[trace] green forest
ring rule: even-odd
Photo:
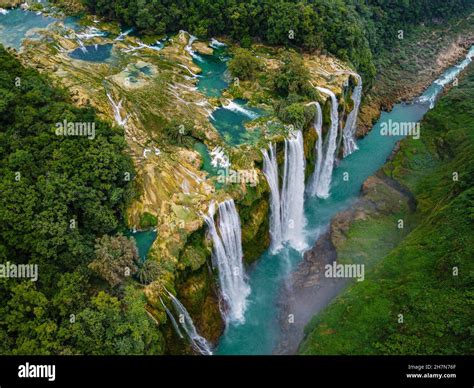
[[[117,233],[124,229],[123,215],[126,205],[135,194],[135,190],[128,176],[134,177],[133,164],[127,154],[123,132],[98,119],[92,108],[77,108],[69,100],[65,91],[52,86],[49,80],[34,70],[23,67],[11,54],[0,48],[0,202],[0,259],[3,263],[38,264],[38,282],[28,281],[18,282],[10,278],[0,278],[0,297],[4,302],[0,307],[0,354],[153,354],[159,352],[159,334],[144,309],[145,299],[140,290],[134,288],[139,263],[137,250],[133,241]],[[86,137],[62,137],[56,135],[56,123],[71,122],[95,122],[96,138],[92,142]],[[126,267],[130,269],[130,277],[127,277]]]
[[[398,38],[400,29],[407,35],[411,26],[424,22],[431,23],[464,13],[473,6],[470,0],[428,0],[408,1],[386,0],[301,0],[297,1],[285,0],[179,0],[175,1],[159,0],[149,2],[141,0],[84,0],[90,11],[135,28],[142,33],[159,35],[176,32],[182,29],[201,37],[224,36],[230,37],[244,47],[248,47],[254,39],[273,45],[283,45],[309,51],[329,52],[343,60],[351,62],[355,69],[363,75],[365,87],[370,87],[376,74],[376,56],[384,49],[390,50],[394,40]]]

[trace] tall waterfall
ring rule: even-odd
[[[355,133],[357,129],[357,119],[361,100],[362,90],[362,79],[359,74],[353,74],[357,80],[357,84],[355,87],[351,97],[354,103],[354,107],[348,116],[346,122],[343,132],[343,142],[344,146],[343,155],[345,157],[349,155],[358,149],[355,139]]]
[[[292,133],[285,141],[285,154],[283,184],[281,194],[281,215],[282,235],[283,241],[288,241],[290,245],[297,249],[303,249],[306,245],[303,236],[303,232],[306,222],[304,214],[305,171],[305,162],[303,140],[302,132],[299,130]]]
[[[315,148],[316,156],[316,162],[315,169],[308,183],[307,190],[310,196],[316,195],[320,177],[321,173],[322,163],[324,157],[323,152],[322,125],[322,112],[320,104],[317,102],[312,102],[307,105],[316,105],[316,113],[313,124],[313,127],[317,135],[317,139]]]
[[[263,156],[263,172],[269,185],[271,193],[270,196],[270,221],[271,249],[272,253],[278,251],[281,246],[282,238],[281,215],[281,206],[279,184],[278,168],[276,156],[276,146],[270,142],[269,149],[270,153],[269,155],[266,149],[262,150]]]
[[[329,195],[330,188],[337,144],[338,124],[338,104],[336,96],[331,90],[321,87],[315,87],[321,92],[330,96],[332,102],[331,115],[331,125],[325,149],[325,155],[323,160],[318,184],[316,188],[316,195],[321,198],[327,198]]]
[[[306,245],[303,233],[306,222],[304,214],[305,168],[305,162],[303,140],[303,136],[301,131],[293,131],[285,141],[285,148],[284,171],[281,190],[279,190],[278,172],[278,168],[276,160],[276,152],[274,146],[270,144],[270,156],[266,150],[263,150],[264,162],[264,173],[271,190],[271,204],[270,229],[272,240],[272,251],[277,251],[283,242],[287,242],[296,249],[304,249]]]
[[[168,294],[173,304],[175,310],[179,317],[178,319],[182,327],[188,336],[192,345],[193,349],[201,354],[206,355],[213,355],[209,344],[206,339],[199,335],[189,314],[185,308],[181,303],[174,295],[167,291]],[[174,325],[179,335],[182,336],[182,335],[178,328],[176,321],[169,310],[164,306],[166,311]]]
[[[227,323],[233,322],[238,323],[243,323],[245,319],[244,315],[246,308],[246,300],[250,292],[250,288],[247,283],[242,261],[243,257],[241,238],[241,230],[240,219],[236,209],[233,199],[222,202],[218,205],[219,213],[219,218],[218,227],[214,222],[214,217],[215,209],[214,202],[211,203],[208,215],[204,217],[209,229],[210,234],[213,241],[213,257],[218,269],[221,293],[224,304],[223,315]]]

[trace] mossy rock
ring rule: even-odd
[[[215,288],[213,286],[215,280],[213,274],[207,266],[203,266],[199,271],[194,272],[186,278],[185,282],[178,286],[178,294],[179,298],[190,314],[200,334],[212,342],[216,342],[222,333],[224,326],[219,307],[219,303]]]
[[[144,212],[140,217],[140,219],[139,224],[141,229],[148,229],[156,226],[158,221],[157,222],[157,217],[148,212]]]
[[[187,241],[185,247],[180,256],[179,262],[185,265],[185,267],[189,267],[192,271],[196,271],[205,264],[206,260],[211,255],[210,249],[206,246],[204,242],[205,236],[205,228],[200,229],[189,236]]]
[[[242,226],[242,245],[245,262],[249,264],[257,260],[270,245],[269,224],[268,220],[269,216],[269,203],[268,198],[262,198],[261,200],[257,201],[251,207],[241,207],[240,214]]]

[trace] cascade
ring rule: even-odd
[[[263,161],[263,172],[266,178],[270,188],[270,221],[271,249],[273,253],[277,252],[281,246],[282,240],[281,217],[280,211],[281,207],[279,184],[278,168],[276,156],[276,146],[270,142],[269,149],[270,155],[266,149],[262,150],[264,160]]]
[[[192,44],[198,39],[195,36],[191,35],[189,35],[189,39],[187,45],[185,46],[185,50],[189,53],[192,58],[199,61],[202,61],[202,57],[195,52],[192,48]]]
[[[297,249],[303,249],[306,245],[303,236],[303,232],[306,222],[304,214],[305,171],[305,161],[302,130],[298,130],[291,133],[289,137],[285,140],[285,148],[284,171],[281,193],[281,215],[282,237],[283,241],[289,242],[291,246]]]
[[[349,155],[358,149],[355,139],[355,133],[357,129],[357,119],[361,100],[362,90],[362,81],[361,77],[357,74],[353,74],[357,80],[357,84],[355,87],[351,97],[354,103],[354,106],[352,110],[349,114],[346,121],[343,132],[344,151],[343,156],[345,157]]]
[[[263,150],[264,162],[264,173],[271,190],[270,232],[272,237],[272,251],[277,252],[283,242],[287,242],[294,248],[299,250],[304,249],[306,245],[303,233],[306,222],[304,214],[305,170],[305,161],[302,131],[292,131],[289,136],[285,141],[284,170],[283,179],[281,189],[279,189],[278,168],[276,158],[276,150],[274,146],[270,144],[270,154],[265,150]]]
[[[247,297],[250,293],[250,288],[247,283],[242,261],[243,257],[241,238],[241,230],[240,219],[236,209],[234,201],[231,199],[218,204],[219,218],[217,226],[214,221],[215,205],[212,201],[207,215],[204,218],[209,228],[209,232],[213,241],[213,259],[218,269],[221,295],[225,305],[222,312],[226,322],[243,323]]]
[[[322,161],[322,165],[318,184],[316,188],[316,195],[321,198],[327,198],[329,194],[336,153],[337,142],[336,144],[338,129],[338,104],[336,96],[331,90],[321,87],[315,87],[321,92],[330,96],[332,102],[331,115],[331,126],[329,132],[324,154],[324,160]]]
[[[175,310],[179,317],[180,322],[182,327],[186,333],[190,340],[192,346],[195,350],[201,354],[206,355],[213,355],[209,344],[206,339],[199,335],[190,316],[188,312],[178,299],[168,291],[167,292],[173,304]],[[172,321],[177,325],[176,321],[173,317]],[[165,308],[170,315],[172,316],[168,309]],[[180,331],[177,332],[180,334]]]
[[[126,117],[122,119],[121,113],[122,105],[122,100],[120,100],[117,104],[114,100],[109,92],[107,92],[107,96],[113,108],[115,121],[119,126],[124,127],[126,124],[128,119],[128,115],[126,115]]]
[[[127,35],[128,36],[133,30],[133,28],[132,28],[130,29],[129,29],[125,31],[120,33],[115,39],[115,41],[123,41]]]
[[[308,183],[307,191],[310,196],[315,196],[319,182],[320,177],[321,173],[322,161],[324,159],[323,150],[322,127],[322,112],[320,104],[317,102],[312,102],[307,105],[316,105],[316,113],[313,124],[313,127],[317,135],[317,139],[315,147],[316,157],[316,163],[314,171]]]
[[[231,111],[243,114],[251,119],[254,119],[258,117],[258,114],[248,109],[233,101],[228,101],[227,105],[223,105],[224,108]]]

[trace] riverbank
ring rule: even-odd
[[[393,48],[376,54],[377,73],[373,87],[363,99],[359,116],[357,136],[362,137],[366,135],[380,116],[382,111],[390,111],[394,104],[410,100],[419,95],[437,78],[448,68],[457,63],[474,43],[474,14],[470,14],[468,17],[427,26],[422,25],[414,27],[409,32],[405,32],[402,39],[395,40]]]
[[[305,338],[298,351],[303,354],[466,354],[473,351],[469,347],[469,326],[473,323],[468,311],[472,264],[472,244],[468,243],[472,222],[468,209],[472,204],[472,153],[474,145],[472,120],[474,87],[474,70],[472,64],[459,82],[459,86],[451,89],[426,116],[421,127],[422,135],[421,140],[409,138],[402,141],[399,150],[376,175],[365,182],[361,198],[353,210],[345,214],[341,214],[332,222],[330,231],[318,241],[318,246],[324,246],[324,240],[332,242],[337,259],[346,262],[362,262],[367,265],[365,281],[353,283],[308,325]],[[324,260],[310,255],[296,275],[295,285],[303,284],[311,272],[311,262]],[[396,187],[402,187],[397,194],[375,202],[367,201],[367,196],[393,191]],[[407,188],[417,202],[416,212],[412,207],[399,208],[407,196]],[[404,228],[397,228],[399,220],[404,220]],[[310,265],[310,271],[303,272]]]
[[[275,353],[280,354],[295,354],[304,335],[304,329],[313,316],[319,313],[347,287],[350,286],[351,279],[343,278],[329,278],[325,276],[327,265],[332,266],[334,262],[341,264],[364,264],[366,270],[374,264],[375,258],[384,256],[397,246],[411,228],[411,217],[416,208],[415,198],[395,181],[382,174],[378,173],[366,180],[362,186],[360,198],[347,210],[337,213],[332,220],[328,229],[317,241],[314,247],[304,253],[304,258],[290,278],[280,298],[280,321],[282,325],[282,340]],[[394,232],[397,219],[404,219],[404,228]],[[367,220],[373,220],[372,225],[367,225]],[[298,319],[289,320],[293,316]]]

